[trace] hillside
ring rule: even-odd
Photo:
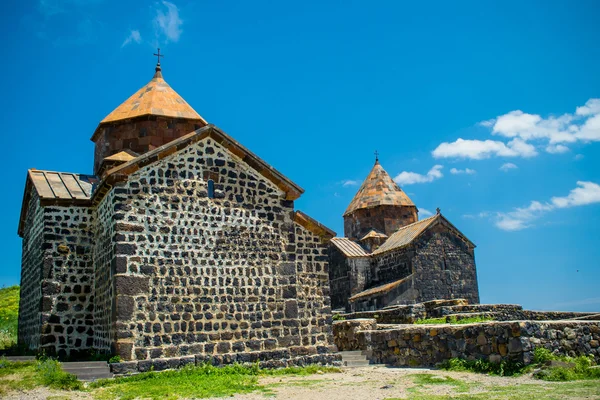
[[[17,337],[18,311],[20,287],[18,286],[12,286],[10,287],[0,289],[0,350],[10,347],[16,343]]]

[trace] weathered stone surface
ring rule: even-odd
[[[398,366],[432,366],[449,358],[482,359],[497,363],[503,360],[512,360],[527,364],[532,362],[534,349],[541,346],[549,349],[556,353],[570,356],[590,355],[600,362],[600,352],[598,348],[592,348],[591,342],[600,339],[600,321],[549,321],[492,322],[463,325],[437,325],[433,326],[415,325],[387,325],[381,327],[365,324],[365,330],[356,329],[362,325],[360,320],[340,321],[334,323],[334,338],[339,350],[368,350],[370,360],[376,363],[382,363]],[[435,329],[436,335],[430,334]],[[348,337],[354,338],[349,342]]]

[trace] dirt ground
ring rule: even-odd
[[[249,400],[283,399],[290,400],[349,400],[353,399],[374,400],[409,398],[414,396],[435,395],[442,396],[483,393],[492,390],[497,394],[493,398],[505,398],[501,393],[504,386],[508,391],[517,388],[527,388],[524,398],[536,398],[535,393],[545,394],[555,392],[561,383],[550,383],[534,379],[528,376],[514,377],[502,377],[471,373],[409,368],[366,367],[360,368],[345,369],[340,373],[327,373],[304,376],[261,377],[259,382],[267,391],[231,396],[230,399]],[[8,400],[57,400],[78,399],[93,400],[93,394],[80,392],[76,393],[40,388],[25,392],[13,392],[4,398]],[[557,393],[557,398],[600,399],[600,381],[597,389],[582,395],[571,396]],[[417,374],[423,374],[422,378],[438,381],[433,384],[424,383]],[[513,399],[516,393],[512,392],[506,396]]]

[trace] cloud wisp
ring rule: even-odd
[[[514,169],[518,169],[518,167],[516,164],[512,163],[504,163],[499,169],[502,171],[506,172],[511,170]]]
[[[157,38],[164,37],[167,42],[177,42],[183,32],[181,27],[183,23],[179,15],[179,8],[174,4],[167,1],[161,1],[164,8],[162,7],[156,9],[156,15],[153,21]]]
[[[133,42],[140,44],[142,39],[141,40],[141,35],[139,31],[137,30],[131,30],[129,35],[122,44],[122,48],[129,44]]]
[[[344,187],[352,187],[357,186],[361,183],[360,182],[356,180],[352,180],[349,179],[341,181],[341,185]]]
[[[580,142],[586,143],[600,140],[600,99],[591,98],[584,105],[576,108],[575,113],[544,117],[537,114],[529,114],[518,109],[492,119],[477,123],[492,135],[509,141],[487,139],[483,140],[475,139],[467,140],[460,138],[453,142],[442,142],[431,154],[436,158],[463,158],[479,160],[494,157],[532,157],[538,155],[538,149],[542,149],[548,153],[555,154],[566,153],[569,149],[568,145]]]
[[[456,174],[454,175],[460,174],[464,174],[471,175],[476,173],[476,170],[468,168],[462,169],[452,168],[450,171],[451,174]]]
[[[511,231],[515,231],[525,229],[533,226],[533,222],[549,212],[554,210],[600,203],[600,185],[593,182],[581,181],[577,181],[577,187],[571,190],[567,196],[561,197],[552,197],[549,202],[542,203],[538,201],[533,201],[526,207],[520,208],[516,208],[509,212],[497,212],[493,216],[495,226],[502,230]]]
[[[427,183],[432,182],[443,177],[443,175],[441,171],[443,167],[442,165],[434,165],[425,175],[413,172],[404,171],[397,175],[394,179],[395,182],[400,185],[407,185],[419,183]]]

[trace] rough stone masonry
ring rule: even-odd
[[[206,123],[163,79],[159,65],[152,80],[101,122],[92,139],[96,144],[95,176],[29,169],[18,234],[23,238],[22,287],[19,321],[19,343],[32,350],[65,357],[84,356],[92,351],[119,356],[136,364],[145,360],[187,360],[196,357],[217,363],[239,361],[269,361],[278,366],[337,362],[339,356],[333,354],[327,249],[327,241],[336,234],[300,211],[294,210],[294,202],[303,192],[301,188],[214,126]]]

